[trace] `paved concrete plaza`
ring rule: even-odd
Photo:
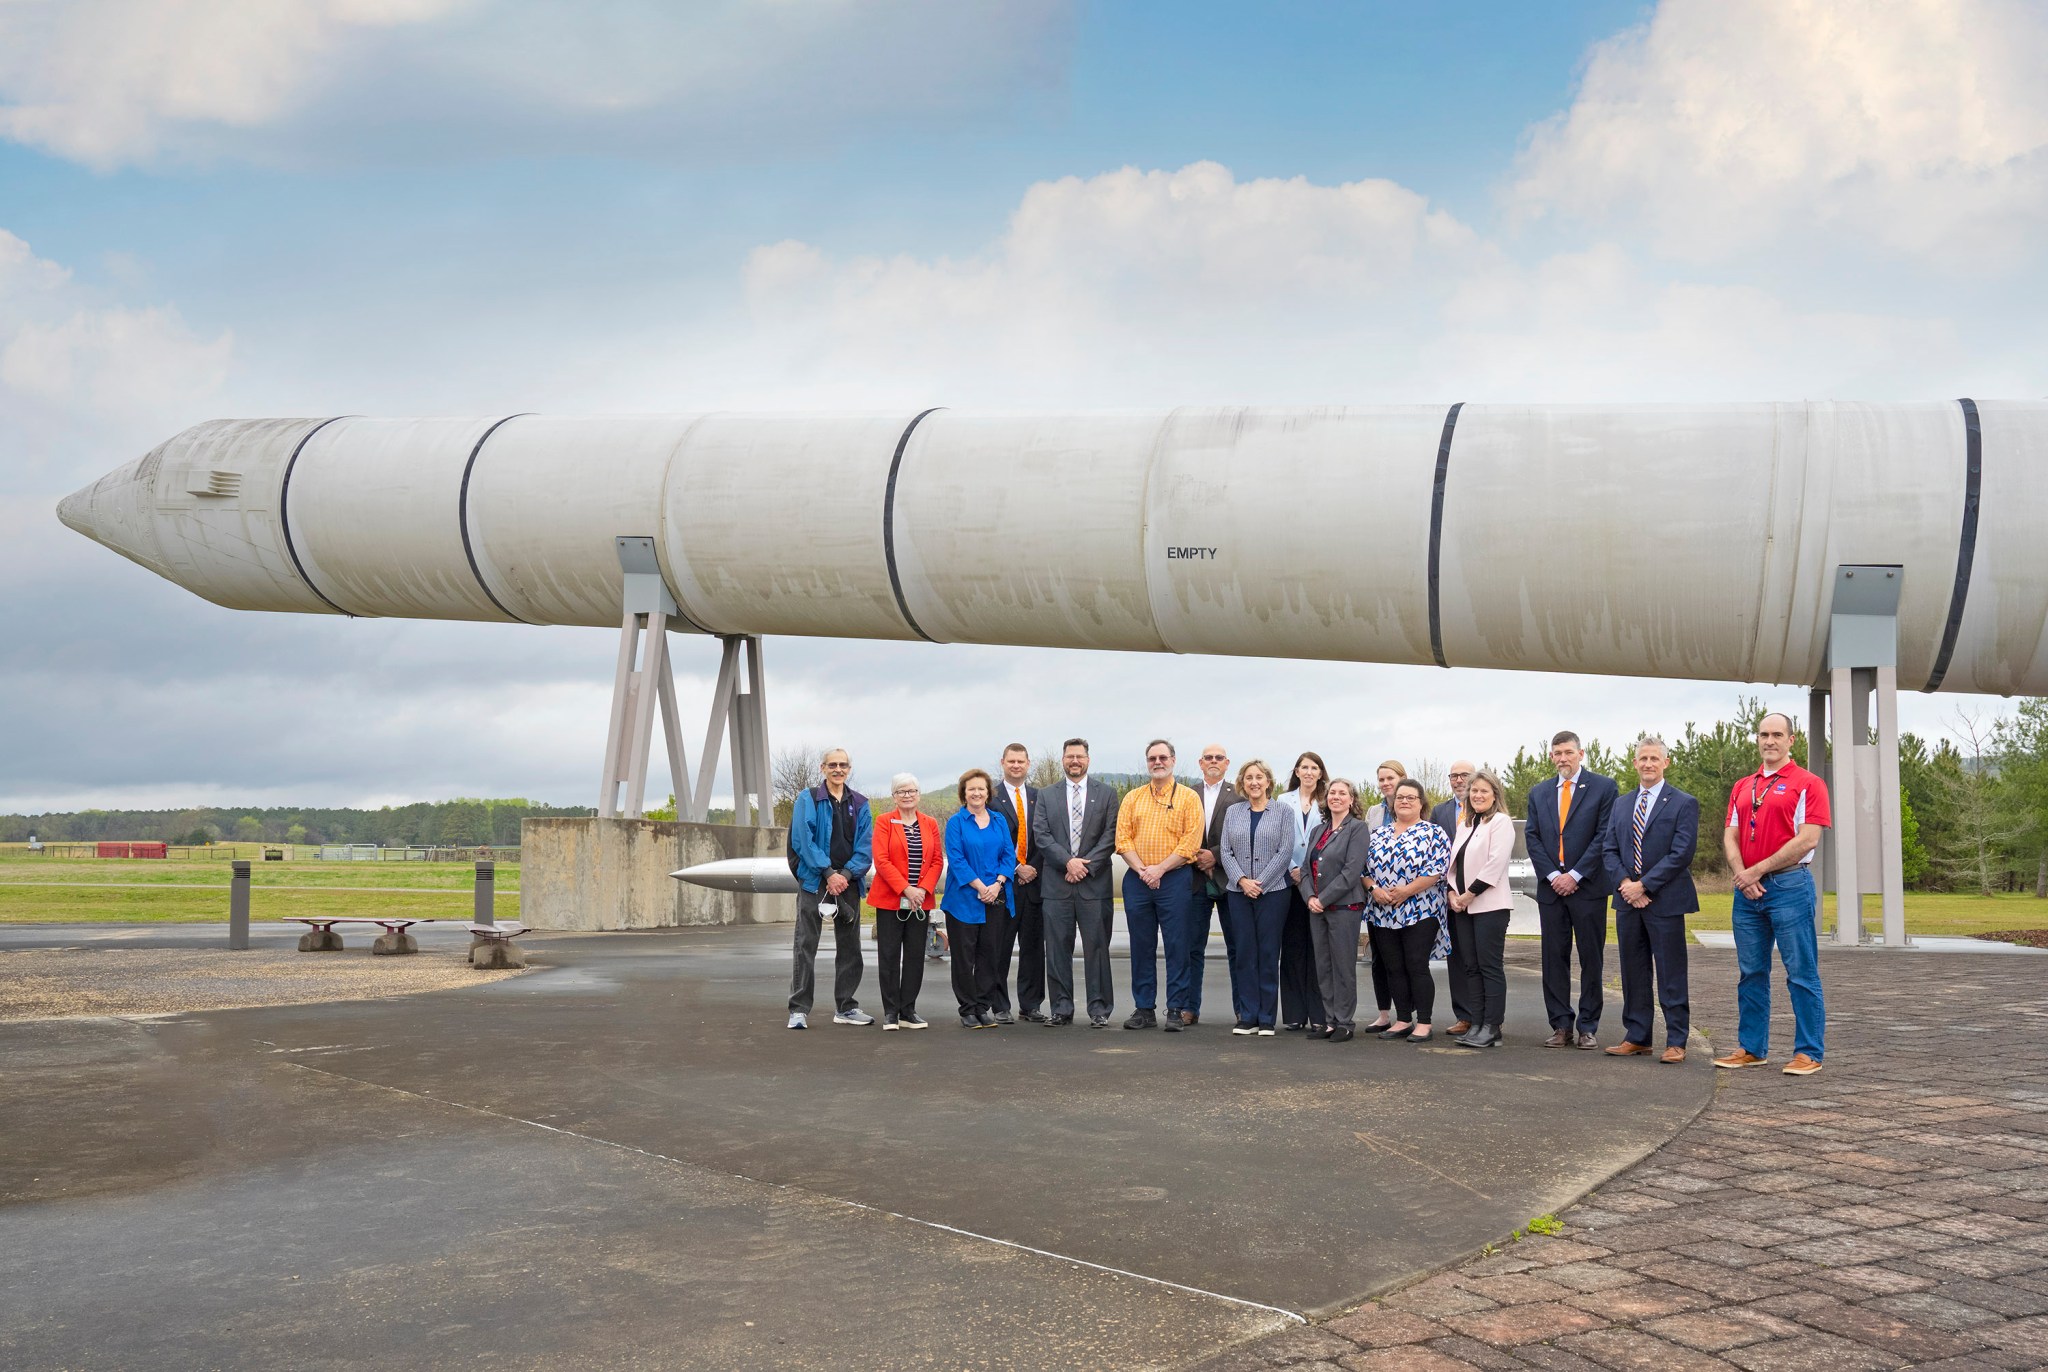
[[[1031,1026],[971,1032],[946,1024],[945,967],[932,965],[921,1003],[933,1030],[783,1029],[788,927],[534,938],[535,973],[466,989],[369,1001],[0,1024],[0,1363],[13,1367],[443,1366],[1172,1368],[1341,1312],[1554,1210],[1671,1137],[1705,1104],[1713,1083],[1702,1053],[1680,1069],[1543,1049],[1535,977],[1525,965],[1511,974],[1510,1047],[1488,1054],[1364,1041],[1341,1045],[1230,1037],[1220,966],[1211,967],[1210,1021],[1183,1035]],[[178,946],[189,933],[94,931],[100,944]],[[4,947],[75,942],[79,931],[14,928]]]
[[[1713,1104],[1670,1144],[1563,1213],[1564,1235],[1529,1239],[1429,1278],[1321,1326],[1254,1343],[1201,1363],[1201,1372],[1231,1372],[1285,1365],[1322,1372],[1466,1372],[1471,1369],[1835,1372],[1914,1367],[1954,1372],[2048,1367],[2048,987],[2040,960],[2006,955],[1824,951],[1822,965],[1831,1018],[1826,1070],[1802,1081],[1768,1068],[1725,1074]],[[1694,1012],[1720,1043],[1732,1039],[1733,955],[1695,948],[1692,955]],[[1781,1063],[1789,1047],[1790,1016],[1780,1013],[1771,1050]]]

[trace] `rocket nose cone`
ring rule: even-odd
[[[160,455],[154,452],[129,463],[62,499],[56,514],[67,527],[162,575],[167,575],[154,522],[155,488]]]

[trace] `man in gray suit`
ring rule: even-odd
[[[1464,963],[1454,948],[1447,965],[1447,980],[1455,1021],[1446,1032],[1454,1037],[1470,1031],[1474,1022],[1474,1009],[1480,1001],[1480,988],[1470,984],[1464,972]],[[1450,765],[1446,778],[1454,797],[1436,806],[1431,813],[1431,821],[1442,829],[1448,839],[1455,840],[1459,817],[1467,786],[1476,769],[1469,760],[1457,760]]]
[[[1031,822],[1034,844],[1042,853],[1041,889],[1049,1026],[1070,1025],[1075,1017],[1073,958],[1077,930],[1082,946],[1089,1019],[1094,1028],[1108,1027],[1114,1002],[1109,953],[1112,902],[1111,869],[1118,799],[1109,784],[1089,779],[1090,752],[1086,739],[1073,738],[1063,744],[1062,765],[1065,781],[1040,789]]]

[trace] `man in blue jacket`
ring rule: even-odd
[[[824,782],[799,794],[794,803],[789,838],[800,886],[788,1028],[806,1030],[814,997],[815,963],[825,917],[833,918],[835,939],[835,1024],[862,1026],[873,1023],[873,1017],[861,1010],[854,998],[863,974],[859,905],[872,861],[872,817],[868,799],[847,785],[851,767],[849,755],[841,748],[823,755]]]
[[[1581,742],[1573,731],[1556,733],[1550,751],[1558,780],[1533,787],[1527,799],[1525,841],[1537,880],[1541,941],[1542,985],[1547,1015],[1553,1031],[1543,1046],[1595,1049],[1601,1010],[1609,887],[1603,853],[1611,811],[1619,790],[1613,780],[1584,769]],[[1577,947],[1581,987],[1575,1028],[1569,988],[1573,945]]]
[[[1623,995],[1623,1041],[1605,1051],[1614,1057],[1650,1054],[1652,971],[1657,999],[1662,1008],[1667,1033],[1662,1063],[1684,1062],[1689,1023],[1686,916],[1699,908],[1690,866],[1696,849],[1700,810],[1697,799],[1663,780],[1670,758],[1661,737],[1647,736],[1636,743],[1632,760],[1641,785],[1613,805],[1604,851],[1608,882],[1614,888],[1613,907],[1620,954]]]

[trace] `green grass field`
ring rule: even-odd
[[[1987,897],[1970,894],[1907,892],[1905,898],[1905,921],[1908,935],[1976,935],[1987,931],[2048,928],[2048,900],[2038,899],[2027,893],[1997,894]],[[1726,930],[1731,928],[1732,893],[1701,892],[1702,911],[1688,919],[1689,930]],[[1881,933],[1881,909],[1876,899],[1866,896],[1863,905],[1864,928],[1872,934]],[[1836,901],[1833,896],[1824,896],[1825,918],[1831,925]]]
[[[230,870],[226,861],[31,858],[24,853],[0,852],[0,923],[56,922],[213,922],[226,920]],[[470,863],[260,861],[260,845],[248,845],[254,850],[251,875],[252,918],[258,921],[303,916],[404,916],[466,919],[470,913],[475,871]],[[502,920],[518,918],[519,866],[501,863],[497,870],[497,913]]]

